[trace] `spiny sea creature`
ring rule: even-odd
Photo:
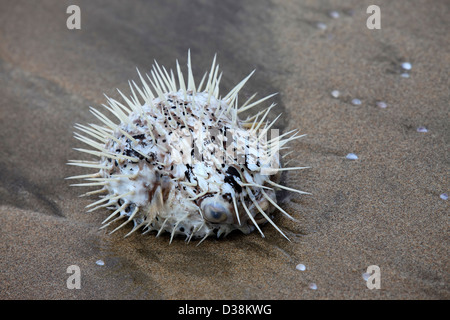
[[[281,168],[279,151],[286,148],[287,143],[303,136],[296,129],[278,136],[278,130],[271,128],[279,117],[269,123],[266,119],[274,104],[244,120],[239,119],[240,114],[271,98],[272,94],[253,102],[255,94],[239,107],[238,94],[254,71],[239,83],[223,98],[219,95],[219,85],[222,77],[214,56],[210,72],[205,73],[199,85],[195,84],[189,51],[187,64],[188,70],[187,85],[178,62],[176,61],[177,82],[172,70],[168,71],[156,61],[146,80],[137,69],[142,88],[133,81],[129,82],[131,93],[130,98],[118,90],[125,103],[106,96],[108,105],[102,104],[119,122],[113,121],[97,109],[90,107],[90,111],[103,124],[75,125],[75,138],[88,145],[91,149],[75,148],[75,150],[98,157],[95,161],[71,160],[67,164],[98,170],[94,173],[70,177],[66,179],[85,179],[87,183],[71,184],[76,187],[100,187],[81,196],[100,195],[100,199],[88,205],[89,212],[105,207],[113,211],[103,222],[105,227],[124,219],[112,232],[132,222],[133,226],[128,235],[140,229],[146,232],[155,231],[158,237],[163,232],[170,232],[170,242],[176,235],[184,235],[188,242],[193,238],[204,240],[215,233],[219,237],[237,229],[247,234],[256,229],[265,237],[259,225],[269,222],[287,239],[286,234],[271,220],[271,214],[276,208],[289,218],[294,219],[277,204],[275,192],[279,188],[303,194],[307,193],[278,184],[281,170],[300,170],[308,167]],[[270,129],[271,139],[267,138]]]

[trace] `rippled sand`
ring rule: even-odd
[[[251,1],[239,2],[186,1],[172,2],[78,1],[82,13],[81,30],[67,30],[66,25],[68,1],[9,1],[0,2],[0,299],[416,299],[449,299],[449,203],[439,196],[450,191],[448,177],[450,51],[448,37],[450,9],[446,1],[415,1],[408,7],[400,1],[378,1],[381,11],[381,30],[369,30],[366,26],[368,1]],[[311,197],[281,192],[282,207],[298,219],[298,224],[278,214],[275,220],[292,239],[289,243],[270,225],[264,226],[265,240],[257,232],[247,236],[235,233],[222,240],[209,239],[197,247],[180,239],[169,244],[169,236],[135,235],[122,239],[129,230],[125,228],[112,235],[98,227],[107,214],[106,210],[88,214],[84,208],[91,200],[77,197],[80,191],[70,187],[64,177],[82,173],[64,163],[79,156],[71,147],[81,146],[72,137],[74,123],[94,122],[87,108],[104,103],[103,93],[118,97],[115,87],[127,92],[128,80],[138,78],[135,69],[149,70],[154,60],[173,69],[177,58],[185,66],[188,48],[192,53],[194,71],[198,78],[207,70],[215,52],[223,71],[222,90],[230,89],[256,67],[256,72],[242,94],[245,99],[257,91],[261,95],[277,92],[278,111],[284,113],[277,125],[284,131],[300,128],[308,136],[293,143],[293,153],[286,158],[291,166],[309,166],[313,168],[283,175],[285,185],[311,192]],[[381,290],[369,290],[362,276],[369,265],[378,265],[381,271]],[[67,289],[67,267],[77,265],[81,272],[81,289]],[[401,62],[410,62],[409,78],[402,77]],[[350,152],[358,156],[356,160],[345,159]],[[338,11],[339,17],[333,18],[329,11]],[[334,89],[340,91],[337,99],[331,94]],[[360,99],[361,105],[352,104],[353,99]],[[306,267],[303,271],[296,268],[299,263]],[[423,126],[428,132],[416,131]]]

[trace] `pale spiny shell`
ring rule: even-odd
[[[96,173],[72,177],[68,179],[84,179],[89,182],[73,186],[97,186],[101,188],[84,195],[100,194],[100,199],[87,206],[92,211],[105,207],[114,211],[103,223],[107,226],[124,219],[112,232],[132,221],[133,227],[129,234],[141,228],[146,232],[155,231],[159,234],[169,232],[172,240],[175,235],[184,235],[188,241],[192,238],[205,239],[212,234],[225,235],[236,229],[248,234],[256,228],[264,236],[258,225],[269,221],[283,236],[287,237],[269,216],[275,208],[291,218],[276,202],[275,190],[281,188],[304,194],[305,192],[279,185],[278,181],[281,170],[299,170],[307,167],[280,168],[279,150],[289,141],[302,137],[292,131],[277,137],[272,127],[278,117],[270,123],[265,121],[274,104],[252,117],[241,121],[239,114],[271,98],[273,94],[252,103],[253,96],[241,106],[238,106],[238,93],[253,73],[243,80],[222,99],[219,95],[220,76],[214,59],[209,74],[205,74],[200,84],[196,87],[192,72],[190,54],[188,54],[188,80],[187,87],[177,60],[178,85],[173,74],[156,63],[146,81],[139,72],[142,88],[133,81],[130,85],[132,95],[129,99],[119,91],[126,104],[107,97],[108,105],[102,105],[114,115],[118,124],[91,106],[91,111],[103,124],[77,125],[76,129],[86,135],[75,133],[76,138],[94,149],[75,149],[96,156],[100,159],[93,161],[72,160],[67,164],[96,169]],[[269,131],[273,136],[267,138]]]

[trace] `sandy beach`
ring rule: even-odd
[[[345,0],[175,1],[44,1],[0,0],[0,299],[246,299],[450,299],[449,222],[449,195],[450,81],[450,6],[448,0],[376,1],[381,11],[381,30],[367,28],[369,1]],[[257,231],[250,234],[232,233],[224,239],[206,239],[199,247],[178,237],[169,245],[170,235],[138,234],[123,238],[132,229],[128,226],[110,235],[111,229],[98,229],[109,213],[106,209],[87,213],[85,207],[96,198],[78,197],[88,190],[71,187],[65,177],[86,173],[80,168],[66,166],[68,160],[83,157],[71,148],[83,146],[73,138],[74,124],[99,123],[88,110],[106,102],[103,93],[120,100],[116,88],[129,94],[128,80],[137,80],[136,66],[147,73],[154,61],[174,70],[176,58],[185,69],[189,48],[195,76],[199,78],[209,69],[215,52],[223,74],[221,88],[225,93],[256,68],[256,72],[241,93],[243,102],[255,92],[262,96],[278,92],[272,101],[278,104],[270,119],[282,113],[276,127],[284,132],[298,128],[307,136],[291,143],[293,152],[284,159],[292,166],[308,166],[312,169],[286,172],[281,179],[286,186],[307,191],[313,195],[300,195],[285,191],[278,193],[279,205],[299,221],[295,222],[277,212],[274,220],[291,239],[290,243],[269,224],[264,226],[265,239]],[[81,29],[68,30],[66,8],[75,3],[81,10]],[[369,289],[363,275],[372,264],[380,267],[380,289]],[[67,289],[68,267],[75,265],[81,270],[81,289]],[[351,152],[357,156],[356,161],[345,158]],[[295,267],[303,263],[304,271]]]

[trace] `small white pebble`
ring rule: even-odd
[[[317,289],[317,285],[314,283],[310,283],[309,286],[310,289],[315,290]]]
[[[350,102],[354,105],[361,105],[362,101],[361,103],[361,100],[354,98],[356,99],[354,99]]]
[[[422,126],[421,126],[417,128],[417,132],[424,133],[428,132],[428,129]]]
[[[337,90],[333,90],[331,93],[331,94],[334,98],[338,98],[340,96],[340,92]]]
[[[357,160],[358,158],[358,156],[357,155],[353,153],[350,153],[346,155],[346,159],[351,160]]]
[[[412,66],[411,63],[407,62],[403,62],[401,65],[404,70],[411,70]]]
[[[327,29],[327,25],[325,23],[319,22],[316,24],[316,26],[318,29],[323,30]]]
[[[96,264],[100,266],[104,266],[104,264],[105,264],[103,260],[98,260],[97,259]]]
[[[301,264],[298,264],[296,267],[297,270],[301,271],[305,271],[306,269],[305,265]]]
[[[367,273],[363,273],[362,276],[365,281],[367,281],[371,275],[372,274]]]
[[[440,195],[440,198],[444,200],[448,200],[448,194],[444,193]]]
[[[386,108],[387,106],[387,104],[386,103],[382,101],[379,101],[375,104],[379,107],[382,108]]]
[[[336,19],[340,17],[340,16],[339,12],[335,11],[331,11],[330,13],[329,11],[329,16],[334,19]]]
[[[403,73],[402,72],[401,77],[405,78],[409,78],[410,77],[409,73]]]

